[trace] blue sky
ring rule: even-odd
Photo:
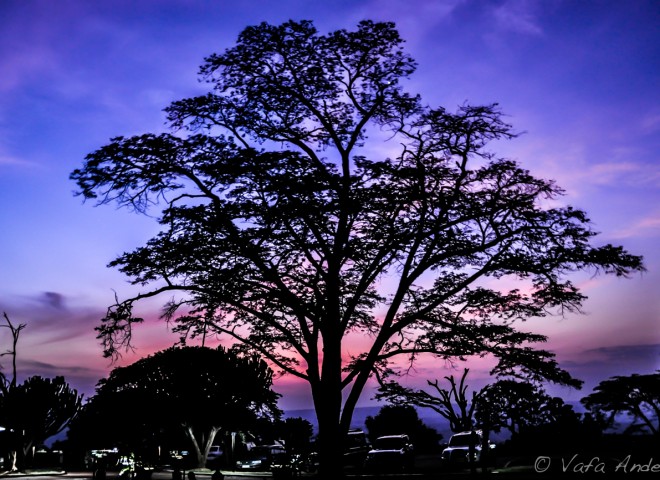
[[[164,131],[165,118],[162,110],[169,102],[206,91],[195,75],[204,57],[233,45],[239,32],[249,24],[311,19],[321,32],[354,26],[363,19],[395,21],[419,67],[407,85],[428,103],[452,109],[461,103],[499,103],[515,128],[525,134],[513,141],[496,145],[498,154],[516,159],[538,176],[555,179],[568,192],[563,201],[586,210],[601,234],[596,243],[621,243],[634,253],[644,255],[648,272],[627,280],[579,274],[575,279],[589,297],[584,315],[532,320],[522,327],[550,335],[549,348],[556,352],[562,365],[587,382],[582,392],[560,392],[568,397],[581,398],[598,381],[616,374],[647,373],[660,367],[660,157],[660,4],[656,1],[586,1],[366,0],[313,2],[298,0],[228,2],[223,0],[93,1],[4,0],[0,5],[0,307],[16,322],[27,323],[19,347],[20,374],[61,375],[86,392],[109,370],[93,330],[117,291],[121,299],[135,291],[121,274],[105,267],[116,255],[139,246],[158,231],[156,221],[109,207],[94,208],[74,196],[69,173],[81,165],[86,154],[107,143],[112,136]],[[155,322],[137,330],[138,352],[123,359],[126,363],[176,341],[164,324]],[[282,378],[277,384],[290,406],[303,407],[307,397],[299,385]],[[446,375],[447,370],[422,365],[411,382]],[[475,385],[487,381],[485,370],[476,368]],[[147,314],[160,306],[155,302],[141,306]],[[0,349],[6,349],[7,332],[0,331]]]

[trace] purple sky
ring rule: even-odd
[[[238,33],[249,24],[311,19],[320,31],[354,27],[360,19],[394,20],[420,66],[408,85],[430,104],[454,109],[458,104],[499,102],[522,137],[497,147],[497,153],[517,159],[536,175],[557,180],[567,191],[566,202],[586,210],[601,233],[596,242],[621,243],[634,253],[645,256],[648,273],[627,280],[578,274],[575,279],[589,297],[584,315],[529,321],[522,327],[549,335],[548,348],[557,353],[560,364],[587,383],[581,392],[559,391],[566,399],[580,399],[599,381],[613,375],[650,372],[660,367],[660,134],[660,3],[654,0],[610,1],[353,0],[316,2],[305,0],[251,1],[197,0],[120,1],[6,0],[0,3],[0,307],[16,322],[27,323],[19,347],[19,370],[24,375],[62,375],[87,394],[109,368],[92,330],[116,294],[122,299],[135,291],[121,274],[105,267],[116,255],[139,246],[158,231],[156,221],[109,207],[93,208],[72,195],[71,171],[81,165],[85,155],[108,142],[109,137],[164,130],[163,108],[172,101],[205,91],[195,75],[204,57],[233,45]],[[175,342],[162,322],[137,329],[138,351],[125,357],[124,364]],[[277,382],[286,407],[305,407],[307,398],[301,386],[284,379]],[[424,363],[409,382],[445,376],[449,371]],[[485,365],[476,364],[473,384],[487,382]],[[7,332],[1,329],[0,351],[9,347]],[[145,315],[161,303],[142,304]]]

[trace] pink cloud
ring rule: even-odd
[[[629,226],[613,232],[610,237],[614,239],[622,239],[634,237],[652,237],[660,235],[660,212],[655,212],[648,216],[638,220]]]

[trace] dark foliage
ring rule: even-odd
[[[594,388],[594,392],[581,400],[584,406],[596,414],[601,413],[609,414],[609,425],[613,426],[617,414],[627,414],[633,419],[626,429],[627,432],[639,432],[650,433],[656,436],[660,435],[660,371],[652,374],[633,374],[629,376],[616,376],[601,382]]]
[[[197,466],[204,466],[209,449],[218,433],[249,428],[254,425],[259,417],[271,417],[280,415],[276,405],[278,395],[271,390],[272,372],[260,358],[241,356],[223,348],[183,347],[164,350],[127,366],[114,369],[108,378],[99,381],[96,393],[85,405],[82,413],[71,429],[69,437],[76,443],[86,442],[89,448],[105,448],[120,447],[126,451],[153,457],[158,446],[167,444],[194,450]]]
[[[365,421],[365,425],[368,431],[369,440],[373,443],[377,437],[389,435],[398,435],[403,434],[408,435],[415,448],[415,452],[422,453],[437,452],[438,444],[442,437],[436,430],[424,424],[422,420],[419,418],[417,410],[412,406],[408,405],[385,405],[380,410],[376,416],[368,416]]]
[[[22,468],[30,463],[32,448],[41,444],[46,440],[62,431],[78,413],[81,407],[82,395],[78,395],[77,391],[69,386],[63,377],[59,376],[52,379],[38,376],[31,376],[22,383],[10,386],[0,397],[0,424],[11,433],[10,438],[14,443],[14,449],[18,452],[17,467]]]

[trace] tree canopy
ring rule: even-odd
[[[476,402],[475,417],[478,425],[496,432],[504,428],[515,434],[527,429],[551,423],[557,420],[559,416],[564,414],[564,403],[561,398],[549,396],[541,386],[526,382],[520,382],[512,380],[500,380],[485,387],[480,393]]]
[[[145,447],[155,449],[166,435],[170,438],[178,433],[181,438],[187,437],[195,453],[198,466],[203,466],[217,433],[248,428],[260,417],[277,417],[280,413],[276,404],[278,395],[271,390],[272,372],[265,362],[255,356],[242,356],[221,347],[214,349],[203,347],[172,347],[124,367],[115,368],[106,379],[99,381],[96,393],[85,406],[74,430],[74,435],[88,435],[97,431],[97,437],[87,440],[110,442],[105,447],[120,446],[128,450],[141,452]]]
[[[59,376],[52,379],[38,376],[28,377],[24,382],[12,385],[0,397],[0,424],[14,434],[16,447],[20,454],[18,459],[20,469],[22,463],[29,460],[28,455],[32,447],[40,444],[49,438],[61,432],[78,413],[82,403],[82,395],[78,395],[77,391],[69,386],[63,377]]]
[[[626,431],[645,431],[660,436],[660,370],[652,374],[633,374],[629,376],[616,376],[601,382],[595,387],[593,392],[581,400],[585,407],[597,413],[602,412],[611,414],[609,420],[612,425],[617,414],[626,414],[632,416],[632,421]]]
[[[176,318],[182,331],[194,334],[208,331],[232,337],[247,350],[259,352],[284,371],[309,382],[319,422],[322,470],[341,464],[340,438],[349,428],[354,407],[369,377],[387,374],[390,360],[406,356],[411,362],[426,353],[446,359],[491,354],[500,359],[495,371],[515,374],[523,365],[542,377],[544,366],[556,367],[550,353],[532,347],[545,336],[517,331],[514,321],[557,311],[577,311],[585,297],[570,280],[571,272],[589,270],[624,276],[642,269],[642,259],[612,245],[593,246],[594,233],[584,212],[555,201],[564,193],[553,181],[536,178],[515,161],[498,157],[487,148],[490,141],[512,139],[517,135],[496,105],[461,105],[454,111],[424,105],[420,96],[406,91],[403,84],[416,68],[392,22],[361,21],[356,29],[320,34],[310,21],[289,21],[279,25],[262,24],[245,28],[235,46],[205,59],[199,72],[210,87],[209,94],[174,102],[166,109],[171,127],[178,132],[117,138],[87,156],[83,167],[71,173],[82,197],[104,204],[114,203],[140,212],[159,211],[162,231],[145,245],[110,262],[146,290],[111,307],[98,330],[108,356],[116,355],[130,343],[132,326],[142,320],[131,310],[137,300],[165,293],[176,297],[167,304],[167,318]],[[365,338],[361,351],[347,350],[344,340],[353,333]],[[511,281],[495,286],[486,280],[505,278]],[[188,306],[177,319],[177,307]]]

